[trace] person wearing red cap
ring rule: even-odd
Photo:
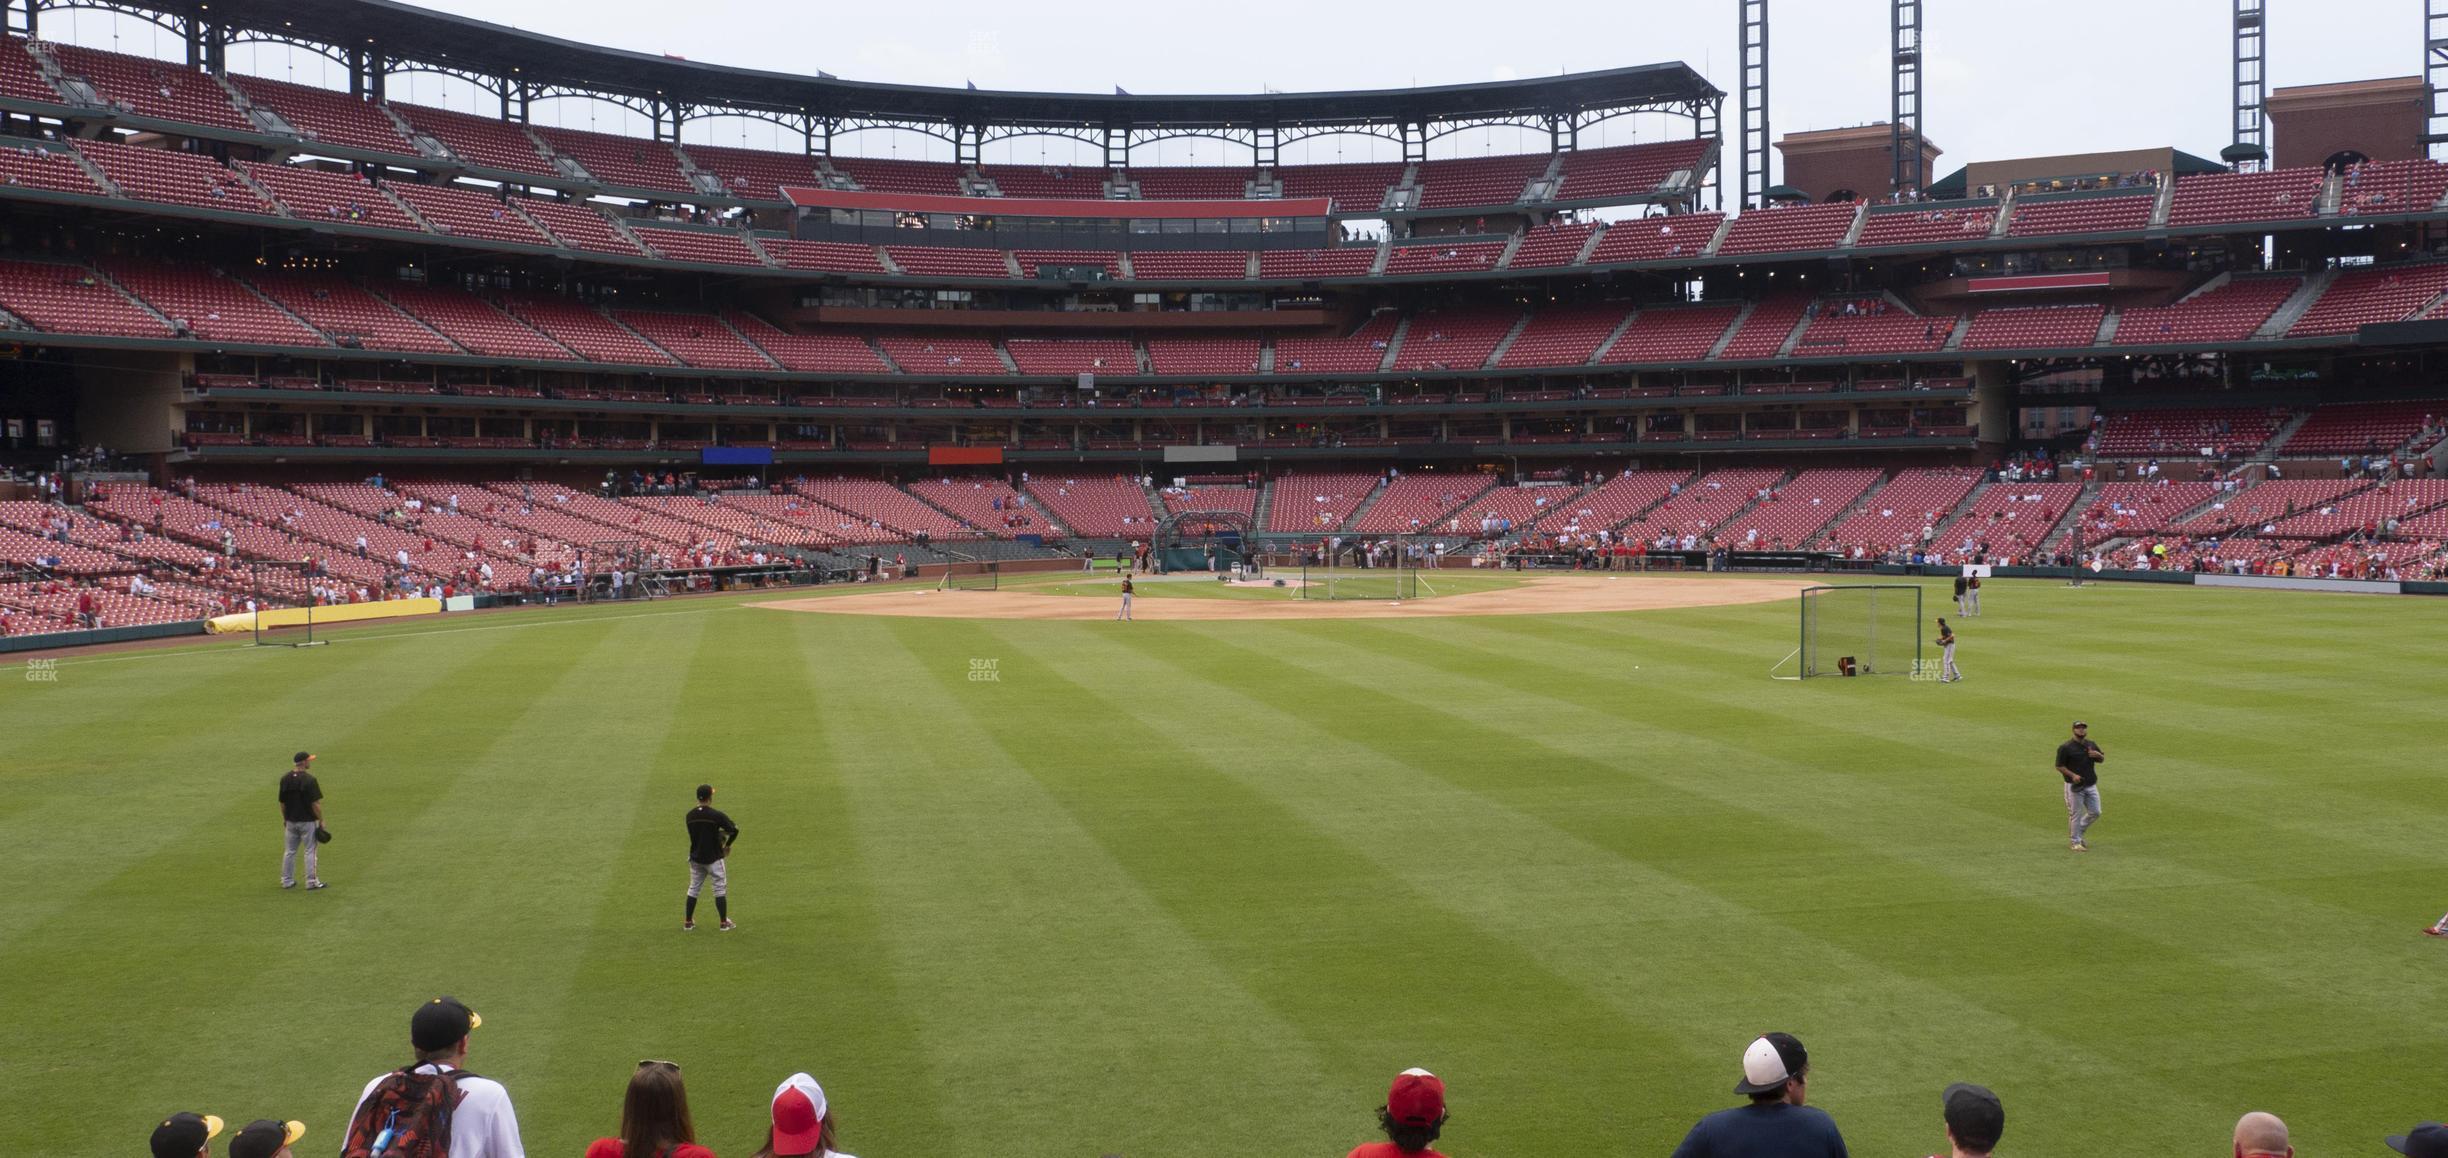
[[[1380,1126],[1389,1140],[1362,1144],[1351,1151],[1347,1158],[1397,1158],[1401,1156],[1423,1156],[1427,1158],[1444,1158],[1429,1145],[1437,1140],[1447,1116],[1443,1081],[1428,1071],[1417,1067],[1404,1070],[1392,1082],[1385,1105],[1379,1110]]]
[[[794,1073],[777,1088],[771,1106],[768,1140],[754,1158],[853,1158],[835,1151],[836,1125],[824,1091],[816,1081],[806,1073]]]
[[[678,1062],[648,1059],[640,1061],[627,1087],[618,1138],[599,1138],[586,1149],[585,1158],[626,1158],[633,1145],[639,1158],[716,1158],[712,1152],[695,1142],[695,1131]]]

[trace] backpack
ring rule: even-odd
[[[453,1112],[464,1095],[457,1082],[472,1075],[464,1071],[421,1072],[416,1064],[384,1076],[358,1109],[345,1137],[341,1158],[449,1158]]]

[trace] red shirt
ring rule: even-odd
[[[1362,1144],[1351,1151],[1347,1158],[1415,1158],[1399,1149],[1390,1141],[1381,1141]],[[1431,1148],[1417,1152],[1417,1158],[1446,1158]],[[589,1158],[598,1158],[590,1154]]]
[[[625,1144],[622,1140],[613,1138],[599,1138],[589,1145],[584,1158],[625,1158]],[[716,1158],[712,1151],[693,1143],[683,1143],[670,1150],[668,1158]]]

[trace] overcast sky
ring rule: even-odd
[[[1239,93],[1445,84],[1683,60],[1731,94],[1737,85],[1735,0],[1671,5],[1642,0],[1512,8],[1426,2],[1344,9],[1306,0],[1184,4],[1086,0],[1022,4],[943,0],[912,6],[796,0],[413,0],[422,6],[577,40],[716,63],[892,82],[1025,90]],[[1926,134],[1945,150],[1940,172],[1970,161],[2170,144],[2212,158],[2228,141],[2229,0],[1926,0],[1924,111]],[[1881,0],[1781,0],[1772,20],[1772,129],[1781,133],[1887,119],[1887,5]],[[2269,79],[2273,87],[2419,73],[2423,6],[2415,0],[2269,0]],[[614,129],[610,116],[566,105],[537,119]],[[1544,147],[1541,138],[1507,131],[1466,151]],[[1612,143],[1670,135],[1670,125],[1619,125]],[[1031,145],[1007,159],[1070,162],[1063,145]],[[1169,162],[1230,160],[1209,143],[1200,155],[1159,157]],[[1287,151],[1286,161],[1337,159],[1329,143],[1306,157]],[[741,127],[731,143],[766,145]],[[1735,101],[1727,96],[1726,132],[1732,135]],[[46,31],[73,13],[45,13]],[[409,98],[449,104],[432,91]]]

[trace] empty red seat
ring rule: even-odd
[[[1723,213],[1705,212],[1648,217],[1611,223],[1588,259],[1590,265],[1681,259],[1700,256],[1714,238],[1724,218]]]
[[[227,74],[227,78],[253,105],[275,112],[307,141],[410,157],[420,155],[398,131],[397,125],[379,104],[345,93],[259,77]]]
[[[556,177],[560,175],[522,125],[496,118],[393,101],[389,107],[416,131],[429,136],[470,165],[524,174]]]

